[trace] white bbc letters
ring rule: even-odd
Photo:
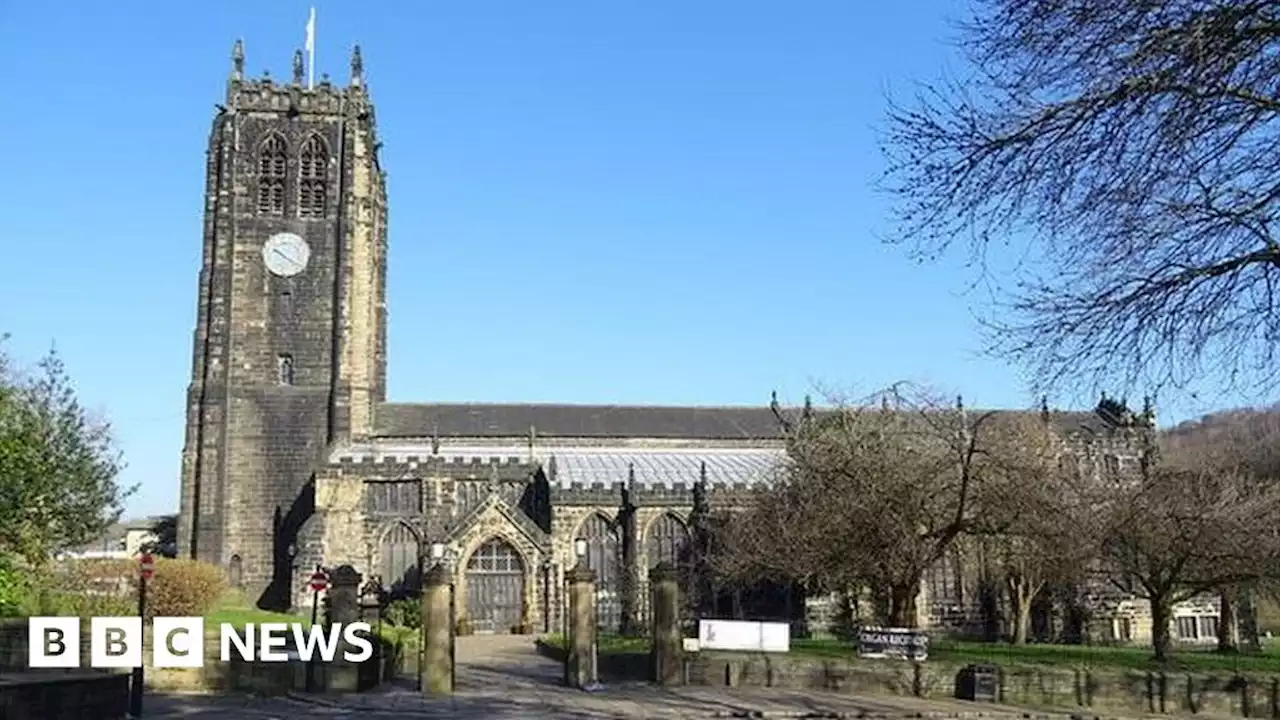
[[[28,624],[29,640],[29,665],[33,668],[75,668],[80,666],[80,619],[76,617],[31,617]]]
[[[363,662],[374,656],[369,623],[306,627],[299,623],[246,624],[242,635],[235,626],[223,623],[220,628],[221,662],[233,662],[237,653],[243,661],[274,662],[307,661],[334,662],[341,646],[343,661],[355,663]],[[133,668],[143,665],[145,628],[141,617],[91,617],[90,626],[90,666],[98,668]],[[161,668],[200,668],[206,663],[204,621],[199,617],[155,617],[151,625],[153,667]],[[80,666],[81,619],[74,617],[31,617],[28,623],[29,665],[33,668],[75,668]],[[295,647],[288,651],[291,638]]]
[[[198,668],[204,665],[204,623],[201,617],[156,617],[153,621],[153,663],[155,667],[170,668]]]
[[[96,617],[91,619],[91,666],[97,668],[128,668],[139,667],[142,663],[143,630],[141,617]]]

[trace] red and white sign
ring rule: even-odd
[[[154,574],[155,564],[153,555],[149,553],[145,553],[140,556],[140,574],[143,580],[150,580]]]
[[[322,569],[317,569],[312,575],[310,579],[310,587],[313,592],[321,592],[327,589],[329,583],[327,574]]]

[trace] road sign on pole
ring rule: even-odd
[[[142,553],[139,559],[138,616],[146,618],[147,583],[154,575],[155,562],[152,553]],[[142,717],[143,694],[144,684],[144,668],[140,665],[132,669],[130,687],[130,716],[136,718]]]
[[[318,620],[319,594],[327,589],[329,584],[329,578],[322,566],[318,565],[310,577],[309,586],[313,593],[313,603],[311,619],[312,626],[316,625]],[[306,665],[305,685],[307,692],[315,692],[314,666],[309,660]]]

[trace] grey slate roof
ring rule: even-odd
[[[772,440],[781,438],[780,428],[772,410],[768,406],[712,407],[529,404],[418,404],[382,403],[375,410],[375,434],[385,438],[467,437],[478,438],[527,437],[532,427],[539,437],[616,439],[631,438],[706,440]],[[1095,412],[1073,412],[1053,411],[1050,420],[1064,433],[1103,434],[1112,428]],[[1023,412],[1015,409],[999,412]],[[974,414],[985,412],[974,408]]]
[[[704,440],[727,439],[774,439],[781,436],[776,419],[769,407],[690,407],[529,404],[413,404],[383,403],[375,411],[375,433],[381,437],[525,437],[533,427],[538,436],[574,438],[636,438]]]

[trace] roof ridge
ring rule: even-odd
[[[380,404],[384,406],[439,408],[567,408],[612,410],[617,409],[661,410],[754,410],[767,411],[772,410],[768,404],[750,405],[746,404],[736,405],[725,404],[715,405],[683,404],[612,403],[521,402],[401,402],[389,401]]]

